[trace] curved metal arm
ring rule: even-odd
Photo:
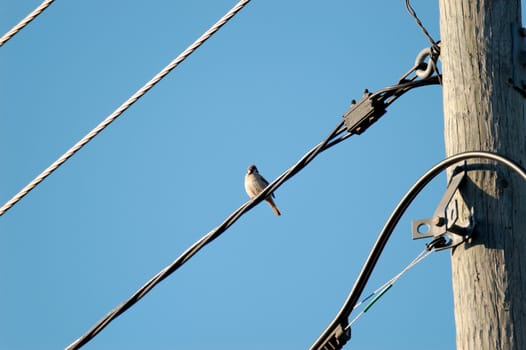
[[[395,208],[379,235],[356,281],[343,305],[333,320],[309,349],[311,350],[330,350],[341,349],[345,342],[340,341],[344,339],[334,339],[335,335],[339,334],[336,330],[347,325],[349,316],[358,301],[383,250],[393,231],[401,217],[408,207],[425,186],[435,177],[449,167],[457,163],[468,159],[479,158],[494,160],[507,166],[517,173],[526,181],[526,170],[516,163],[500,155],[488,152],[480,151],[462,153],[452,156],[440,162],[423,175],[409,190]],[[333,347],[336,343],[340,347]]]

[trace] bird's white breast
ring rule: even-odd
[[[254,174],[247,174],[245,177],[245,189],[247,193],[250,197],[253,197],[263,190],[260,183],[259,182]]]

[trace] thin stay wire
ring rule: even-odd
[[[54,0],[46,0],[22,20],[10,30],[0,38],[0,48],[4,44],[16,34],[20,31],[28,24],[44,11],[48,7],[52,4]]]
[[[218,226],[203,236],[185,251],[175,260],[169,265],[164,268],[141,287],[129,298],[111,311],[94,325],[91,329],[68,346],[65,350],[71,350],[78,349],[92,339],[100,332],[111,322],[130,308],[147,294],[158,284],[177,270],[200,250],[205,246],[217,238],[236,222],[240,217],[266,198],[272,192],[304,168],[318,155],[322,152],[335,145],[340,142],[331,142],[331,140],[342,141],[341,134],[345,132],[342,121],[337,126],[329,135],[326,139],[318,144],[309,151],[298,161],[270,184],[261,192],[256,196],[249,200],[231,214]]]
[[[0,208],[0,217],[59,167],[121,115],[140,98],[190,55],[216,32],[244,7],[251,1],[249,0],[241,0],[226,14],[220,19],[208,30],[163,69],[98,125],[61,156]]]
[[[434,40],[417,15],[416,12],[410,3],[410,0],[406,0],[405,2],[407,10],[409,13],[415,20],[417,24],[421,29],[424,34],[428,39],[432,45],[435,50],[439,47],[437,42]]]
[[[440,54],[440,48],[439,41],[435,41],[423,24],[417,15],[416,12],[410,3],[410,0],[405,1],[407,11],[415,20],[417,24],[428,39],[432,46],[431,46],[434,58],[436,60]],[[442,85],[442,79],[438,71],[438,67],[434,64],[434,70],[438,79],[440,85]]]
[[[372,293],[357,303],[353,310],[355,310],[370,299],[376,297],[351,321],[350,321],[345,330],[348,330],[358,319],[362,317],[377,300],[381,297],[406,273],[415,266],[421,262],[431,254],[435,250],[430,250],[426,248],[421,252],[419,253],[415,259],[411,262],[400,272],[388,281],[378,288]]]

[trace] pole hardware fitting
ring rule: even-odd
[[[318,347],[319,350],[335,350],[342,349],[345,344],[351,339],[351,331],[345,322],[345,324],[340,323],[334,330],[323,344]]]
[[[346,129],[351,134],[361,134],[386,113],[387,107],[402,95],[414,88],[429,85],[440,84],[441,79],[436,66],[436,62],[439,56],[440,49],[438,45],[435,47],[424,48],[417,56],[414,66],[400,78],[397,84],[382,89],[372,94],[366,89],[362,98],[357,102],[353,100],[349,109],[343,116]],[[425,58],[429,58],[427,63]]]
[[[350,108],[343,116],[345,125],[349,133],[354,134],[361,134],[382,116],[386,113],[386,108],[387,106],[377,94],[373,95],[366,89],[361,100],[357,102],[353,100]]]
[[[412,239],[433,238],[431,242],[426,245],[428,249],[434,249],[438,251],[455,247],[464,242],[472,235],[475,226],[474,209],[472,206],[468,219],[463,220],[459,220],[458,200],[452,198],[466,179],[466,166],[464,165],[459,171],[455,170],[446,190],[435,211],[432,218],[421,219],[412,221]]]
[[[373,93],[365,90],[364,94],[358,102],[353,100],[350,107],[343,115],[345,127],[350,134],[361,134],[386,113],[388,107],[401,96],[415,88],[432,85],[441,85],[441,75],[436,67],[436,63],[440,53],[440,48],[438,44],[419,54],[418,64],[413,66],[393,85],[385,87]],[[323,332],[310,348],[312,350],[340,350],[351,339],[351,329],[348,322],[348,318],[356,304],[358,298],[362,292],[382,249],[382,245],[377,242],[360,274],[357,281],[344,305],[336,317]],[[392,231],[386,229],[380,235],[379,240],[386,242]],[[429,71],[430,72],[419,74],[427,78],[421,78],[416,74],[416,70]],[[428,57],[433,63],[428,64],[423,61]],[[435,68],[428,66],[433,64]]]
[[[420,51],[415,60],[415,75],[421,79],[426,79],[430,77],[436,70],[436,62],[437,56],[431,46]],[[428,62],[424,61],[428,56],[429,58]]]

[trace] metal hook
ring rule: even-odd
[[[415,73],[418,77],[422,79],[426,79],[430,77],[436,69],[436,65],[432,48],[428,47],[420,51],[415,60]],[[429,61],[425,63],[425,59],[429,56]],[[418,67],[426,67],[424,69]]]

